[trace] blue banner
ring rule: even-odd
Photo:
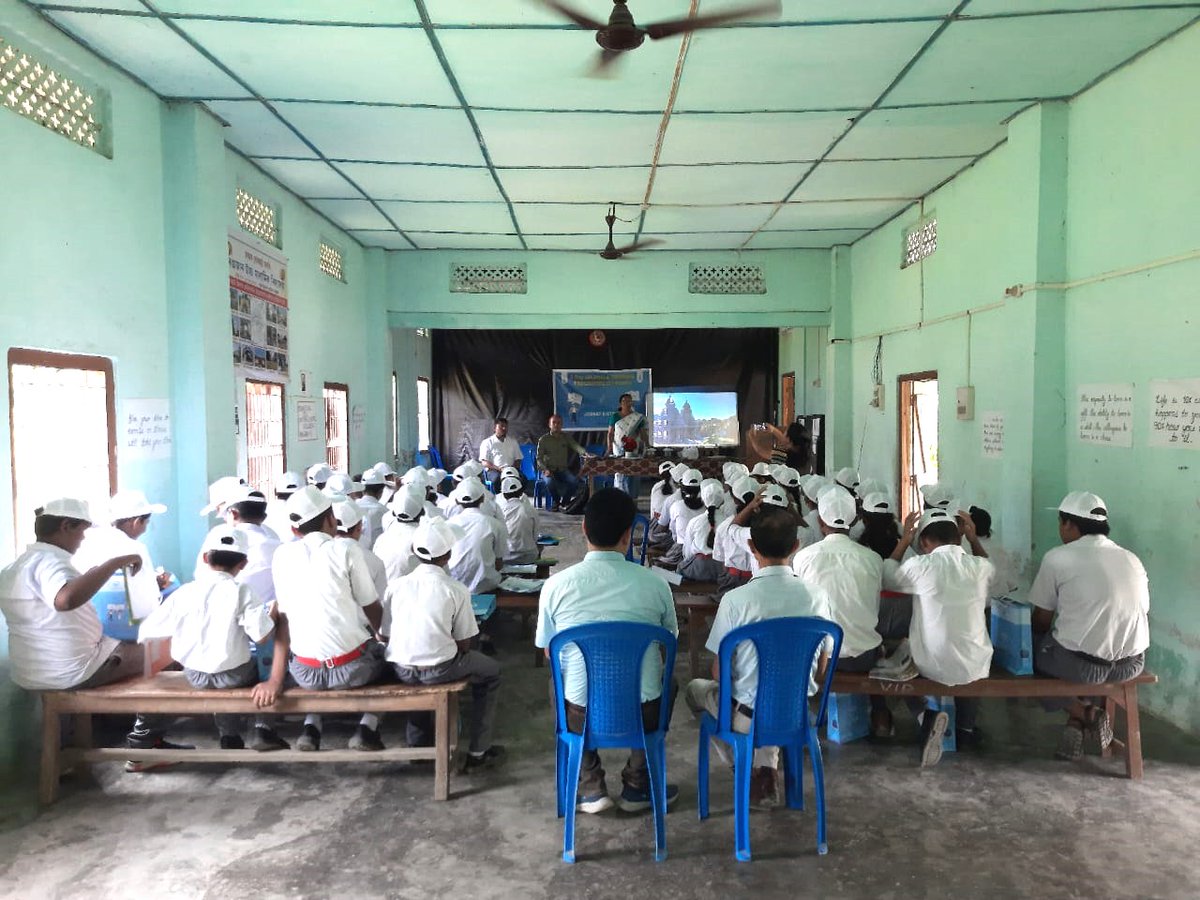
[[[627,393],[632,395],[635,411],[646,413],[645,399],[651,391],[651,368],[619,370],[577,370],[555,369],[552,373],[554,397],[554,411],[563,418],[564,431],[606,431],[612,414],[618,411],[620,395]]]

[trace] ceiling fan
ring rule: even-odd
[[[640,249],[661,244],[661,240],[653,239],[641,240],[619,248],[614,245],[613,236],[613,228],[617,218],[615,212],[616,204],[610,204],[609,211],[605,218],[608,229],[608,241],[606,247],[598,255],[602,258],[608,260],[617,260]]]
[[[594,31],[597,44],[602,48],[592,74],[603,75],[622,53],[639,47],[647,37],[656,40],[722,25],[729,22],[755,17],[779,15],[781,8],[780,2],[764,2],[740,7],[716,13],[654,23],[644,26],[637,26],[627,6],[627,0],[615,0],[613,9],[606,24],[555,0],[537,0],[543,5],[549,7],[582,28]]]

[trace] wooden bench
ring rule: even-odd
[[[718,591],[715,583],[685,581],[678,585],[671,585],[677,615],[682,612],[687,616],[684,627],[688,642],[689,673],[691,678],[708,677],[700,671],[700,654],[703,649],[709,630],[709,621],[716,613],[719,606],[714,596]]]
[[[347,690],[313,691],[290,689],[265,711],[254,707],[250,689],[199,690],[190,686],[181,672],[162,672],[150,677],[134,678],[92,689],[42,692],[43,716],[40,798],[45,805],[55,801],[62,772],[81,763],[120,760],[208,763],[270,763],[293,762],[324,763],[434,760],[434,799],[448,800],[450,759],[457,742],[457,698],[469,682],[464,680],[429,686],[385,684]],[[435,747],[391,748],[374,753],[344,749],[304,752],[297,750],[268,751],[207,749],[185,750],[144,750],[92,747],[92,714],[161,714],[181,716],[206,716],[214,713],[261,714],[433,712],[435,719]],[[62,715],[74,716],[73,746],[60,750]]]
[[[1104,752],[1104,756],[1111,756],[1114,748],[1125,756],[1127,778],[1138,780],[1143,777],[1143,762],[1137,690],[1139,685],[1157,683],[1158,677],[1146,670],[1130,681],[1098,684],[1080,684],[1042,676],[1017,676],[996,668],[988,678],[963,685],[949,686],[922,678],[901,682],[873,680],[866,674],[835,672],[830,689],[835,693],[877,695],[907,697],[920,696],[955,696],[985,698],[1104,697],[1106,710],[1115,732],[1120,734]],[[1119,708],[1124,712],[1124,728],[1119,732],[1116,713]]]

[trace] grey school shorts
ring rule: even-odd
[[[1055,640],[1052,633],[1047,632],[1035,637],[1034,664],[1036,672],[1066,681],[1094,684],[1126,681],[1139,675],[1144,668],[1144,653],[1110,662],[1075,652],[1064,647]],[[1072,700],[1065,698],[1048,698],[1042,701],[1043,707],[1049,710],[1069,708]]]
[[[380,679],[387,667],[384,645],[372,640],[366,643],[363,655],[354,660],[332,668],[308,666],[291,659],[288,666],[289,683],[307,690],[332,690],[354,688],[370,684]]]

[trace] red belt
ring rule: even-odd
[[[313,668],[333,668],[350,662],[363,656],[369,642],[364,642],[362,645],[342,655],[323,660],[311,658],[305,658],[294,654],[293,659],[303,665]]]
[[[694,556],[698,558],[708,559],[712,559],[712,554],[708,553],[695,553]]]
[[[734,577],[752,577],[752,572],[741,570],[731,567],[726,567],[729,574]]]

